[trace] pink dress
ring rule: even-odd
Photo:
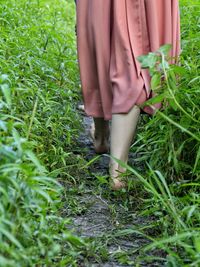
[[[151,93],[149,71],[142,70],[137,59],[138,56],[156,50],[163,44],[172,44],[173,47],[171,53],[173,57],[178,56],[180,51],[180,29],[178,0],[79,0],[77,6],[77,13],[78,55],[83,96],[86,113],[93,117],[100,117],[109,120],[116,113],[128,113],[131,108],[136,104],[141,104],[149,98]]]

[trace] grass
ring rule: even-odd
[[[69,219],[60,216],[60,211],[63,206],[61,199],[63,192],[63,187],[54,179],[62,176],[68,178],[70,166],[79,162],[78,157],[73,156],[71,149],[74,144],[79,128],[79,117],[77,116],[75,103],[79,99],[77,87],[77,78],[76,55],[71,47],[74,46],[74,40],[71,36],[72,17],[68,17],[66,1],[3,1],[0,6],[0,26],[1,30],[0,49],[0,177],[0,266],[63,266],[76,264],[76,258],[80,251],[85,249],[86,245],[82,239],[73,235],[69,229]],[[72,5],[68,3],[68,8],[72,10]],[[68,185],[72,183],[69,178]]]
[[[127,167],[131,175],[129,192],[113,193],[107,190],[107,177],[100,174],[91,175],[88,167],[96,161],[86,162],[84,158],[86,152],[77,145],[77,137],[82,128],[76,106],[80,98],[75,36],[75,17],[74,2],[70,0],[32,0],[26,1],[2,0],[0,7],[0,27],[1,31],[0,46],[0,198],[0,266],[78,266],[82,263],[89,266],[91,261],[102,263],[110,260],[133,266],[140,266],[156,260],[166,266],[200,266],[200,216],[199,201],[200,171],[199,120],[200,116],[199,99],[200,78],[199,74],[200,58],[199,17],[200,9],[199,0],[181,0],[182,36],[182,44],[181,67],[171,67],[162,69],[167,81],[159,89],[168,103],[163,110],[152,117],[143,116],[132,151],[140,155],[136,160],[146,168]],[[70,218],[85,213],[89,208],[80,198],[86,194],[103,196],[107,201],[112,224],[120,223],[119,227],[99,237],[83,239],[72,233]],[[110,254],[108,250],[110,243],[117,243],[121,237],[131,240],[142,237],[149,241],[132,250],[127,251],[119,250]],[[130,225],[133,217],[145,218],[145,225]],[[123,219],[119,209],[123,210]]]
[[[199,252],[200,237],[199,232],[200,220],[199,197],[200,173],[200,140],[199,123],[200,119],[199,96],[200,81],[199,76],[200,57],[199,53],[200,39],[197,33],[199,28],[200,22],[199,18],[200,8],[198,1],[180,1],[181,8],[182,28],[182,44],[181,67],[171,67],[162,70],[166,81],[162,86],[161,92],[164,98],[167,103],[164,110],[160,111],[152,118],[145,118],[145,124],[141,125],[135,147],[133,144],[133,150],[141,155],[138,161],[147,162],[146,174],[139,174],[135,169],[130,169],[139,179],[144,186],[148,194],[143,203],[143,207],[140,213],[156,217],[154,218],[155,231],[159,231],[157,236],[150,236],[151,244],[144,248],[145,251],[157,249],[161,249],[167,253],[166,266],[199,266],[200,261]]]

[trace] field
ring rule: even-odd
[[[128,189],[121,192],[112,192],[109,188],[106,168],[108,158],[95,156],[83,128],[85,123],[86,131],[90,121],[77,108],[81,102],[80,83],[77,61],[75,27],[75,8],[73,0],[1,0],[0,9],[0,267],[47,266],[160,266],[177,267],[200,266],[200,103],[200,0],[180,0],[181,18],[182,52],[180,59],[180,66],[167,66],[166,61],[162,61],[162,70],[165,77],[160,94],[164,101],[165,107],[152,117],[142,115],[136,139],[131,149],[131,158],[128,169],[130,179]]]

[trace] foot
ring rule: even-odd
[[[116,191],[126,188],[127,186],[126,182],[122,180],[119,178],[111,178],[111,182],[110,183],[112,190]]]
[[[94,149],[97,154],[101,154],[108,153],[109,151],[109,129],[100,134],[96,133],[94,123],[92,123],[90,130],[90,135],[93,141],[94,145]]]
[[[78,109],[79,111],[83,111],[84,113],[85,110],[84,105],[80,104],[79,106],[78,104]]]
[[[127,183],[126,183],[124,175],[125,171],[125,169],[124,169],[120,166],[118,165],[120,164],[110,164],[110,183],[112,190],[116,190],[115,191],[123,189],[127,187]]]

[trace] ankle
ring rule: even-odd
[[[126,171],[127,170],[118,163],[116,162],[111,162],[109,165],[109,172],[111,179],[118,179],[118,178],[123,176],[123,175]]]
[[[100,138],[108,138],[110,133],[109,124],[109,122],[104,120],[103,118],[94,118],[94,126],[95,138],[99,139]]]

